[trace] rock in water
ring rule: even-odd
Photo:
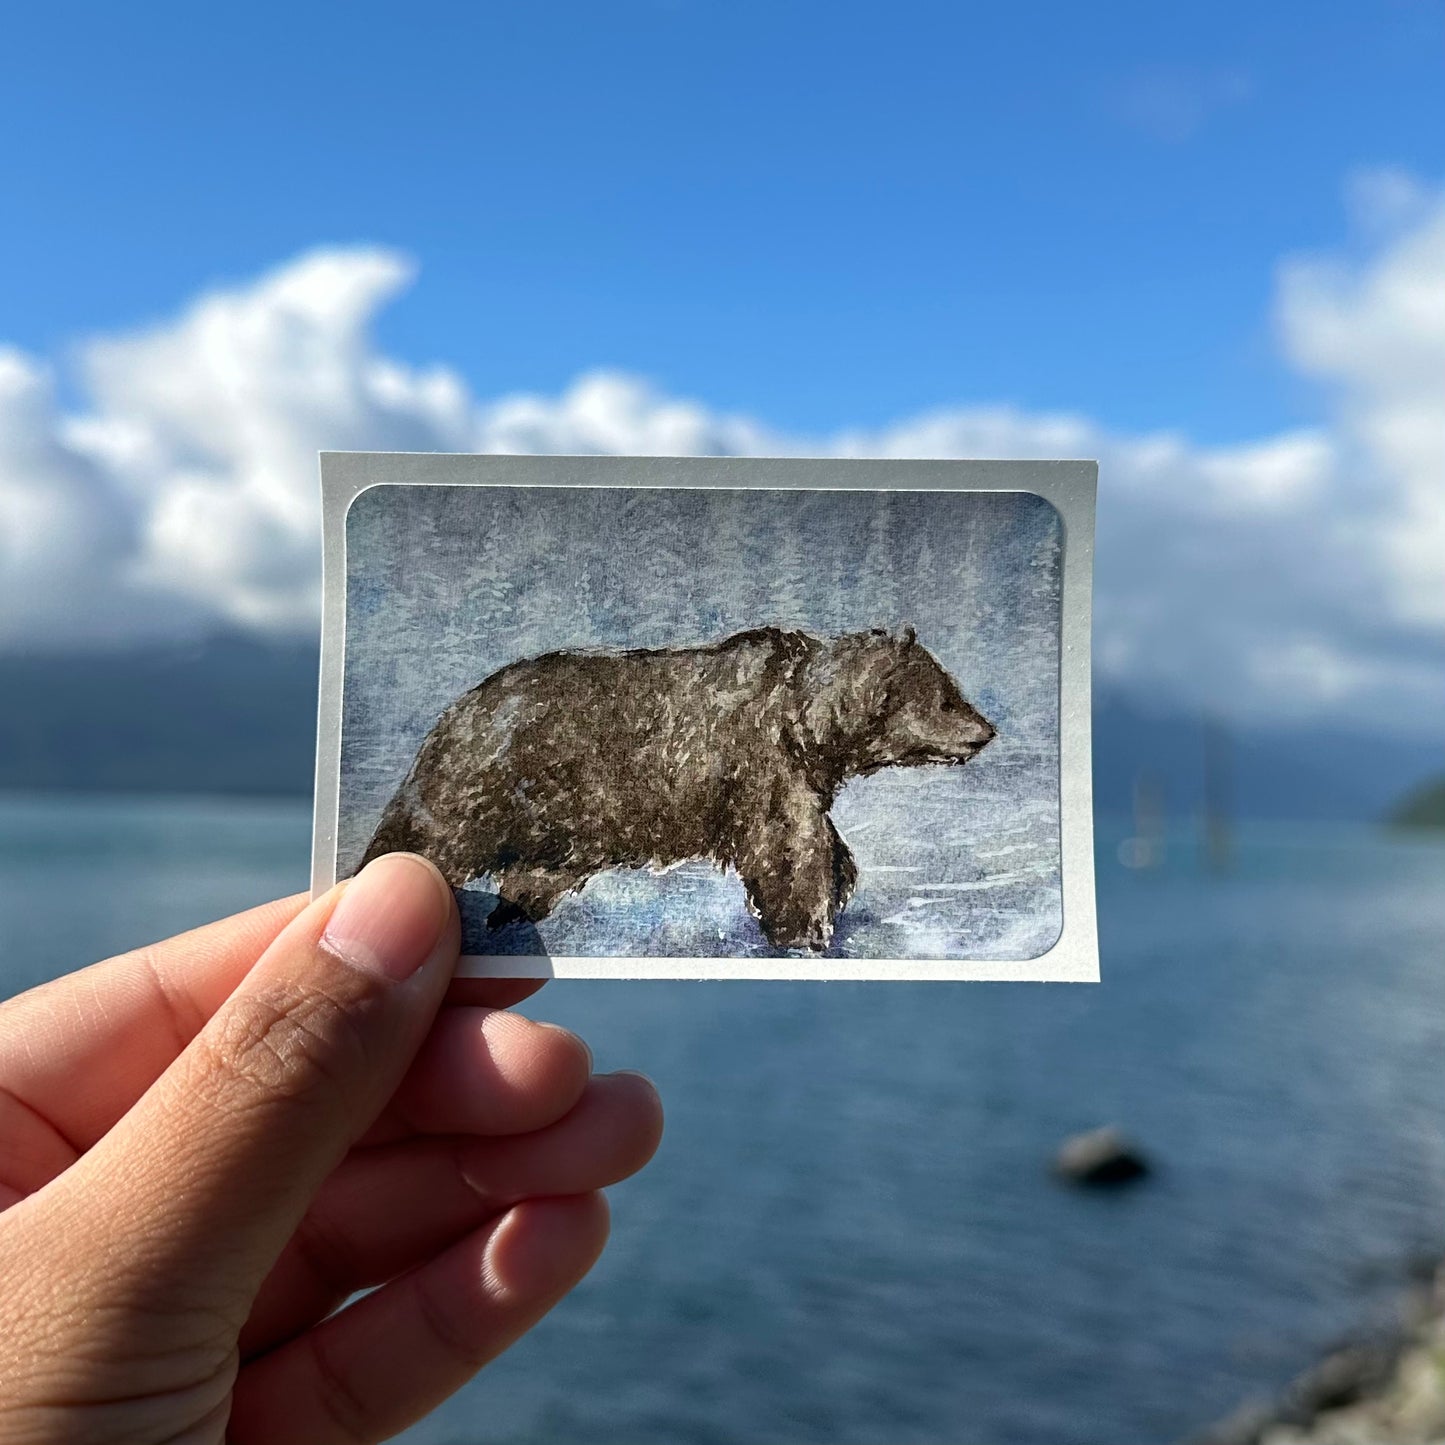
[[[1083,1185],[1113,1185],[1135,1181],[1150,1174],[1153,1168],[1142,1151],[1112,1125],[1071,1136],[1061,1145],[1055,1158],[1055,1171],[1066,1180]]]

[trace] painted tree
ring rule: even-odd
[[[931,615],[948,600],[940,586],[933,541],[931,537],[929,524],[931,517],[915,508],[914,520],[915,525],[911,532],[914,551],[903,609],[911,614],[909,621],[917,617]]]
[[[794,492],[772,498],[772,514],[767,558],[764,564],[768,583],[768,603],[765,614],[757,619],[786,627],[805,627],[811,622],[808,594],[813,582],[802,543],[804,497]]]
[[[877,495],[873,500],[873,511],[867,525],[858,590],[858,599],[868,616],[861,620],[879,626],[894,626],[902,621],[900,592],[896,571],[895,542],[892,519],[893,499],[886,493]]]

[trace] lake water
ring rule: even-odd
[[[614,1191],[614,1241],[595,1273],[542,1327],[406,1440],[415,1445],[554,1442],[830,1442],[834,1445],[1148,1445],[1180,1439],[1255,1392],[1275,1388],[1346,1331],[1390,1307],[1413,1258],[1445,1248],[1445,848],[1349,829],[1256,827],[1241,834],[1232,872],[1209,877],[1184,839],[1157,872],[1131,874],[1116,863],[1118,831],[1100,830],[1101,986],[552,982],[529,1008],[585,1033],[602,1068],[641,1067],[657,1080],[669,1112],[668,1136],[648,1172]],[[201,801],[0,800],[0,989],[9,993],[104,954],[305,885],[310,818],[303,807]],[[1061,1136],[1107,1120],[1124,1124],[1160,1161],[1158,1176],[1125,1193],[1078,1194],[1051,1180],[1047,1161]]]

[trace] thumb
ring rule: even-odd
[[[414,855],[392,854],[375,860],[352,881],[314,902],[285,929],[193,1041],[114,1129],[62,1177],[78,1199],[120,1201],[119,1216],[106,1231],[119,1261],[134,1263],[150,1300],[188,1302],[242,1323],[260,1284],[298,1225],[320,1184],[392,1096],[428,1031],[455,968],[460,930],[452,893],[434,867]]]

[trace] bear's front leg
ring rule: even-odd
[[[514,868],[505,870],[498,876],[499,901],[488,917],[488,927],[498,929],[519,920],[540,921],[550,913],[564,894],[582,886],[586,877],[551,869],[533,868]]]
[[[770,944],[775,948],[820,951],[829,943],[840,904],[839,858],[834,844],[842,845],[817,797],[802,788],[790,794],[773,791],[761,816],[748,820],[735,863],[751,908]]]

